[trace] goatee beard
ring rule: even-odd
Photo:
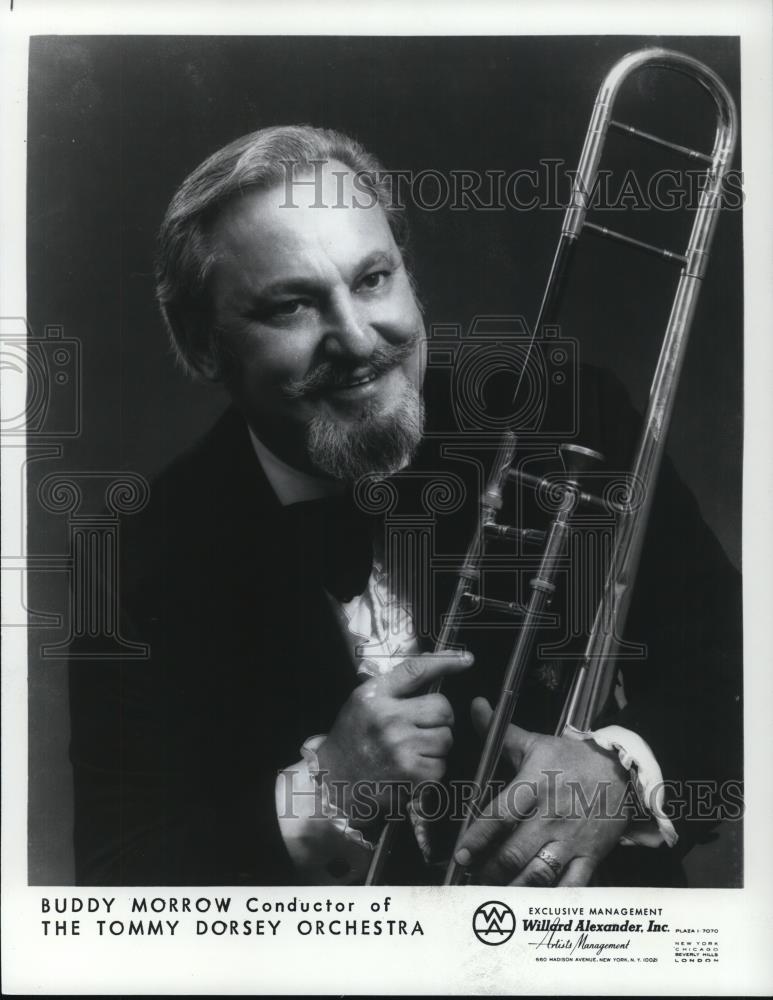
[[[331,478],[351,484],[365,475],[377,473],[390,474],[403,468],[411,462],[421,441],[424,427],[424,405],[418,390],[408,382],[395,412],[384,415],[365,410],[359,419],[350,423],[319,416],[314,417],[307,428],[306,443],[308,458],[314,467]]]

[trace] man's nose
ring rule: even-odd
[[[372,354],[379,336],[369,323],[350,292],[342,290],[332,297],[325,317],[324,344],[327,354],[334,357],[361,360],[367,360]]]

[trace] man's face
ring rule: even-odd
[[[297,467],[322,471],[337,478],[351,479],[367,471],[390,471],[406,461],[420,437],[424,326],[401,255],[381,206],[355,207],[367,199],[353,188],[353,174],[334,160],[321,167],[321,200],[313,184],[293,185],[290,197],[284,183],[263,191],[249,191],[226,206],[211,232],[217,259],[211,280],[213,318],[222,346],[230,357],[226,385],[255,432],[275,453]]]

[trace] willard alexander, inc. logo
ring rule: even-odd
[[[508,905],[500,901],[489,901],[480,905],[475,911],[472,922],[473,930],[478,940],[487,945],[501,945],[511,938],[516,928],[515,914]]]

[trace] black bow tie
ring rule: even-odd
[[[373,556],[373,519],[358,508],[349,493],[343,495],[298,503],[288,506],[285,510],[300,545],[300,552],[307,575],[315,575],[332,595],[342,601],[348,601],[365,591],[372,568]]]

